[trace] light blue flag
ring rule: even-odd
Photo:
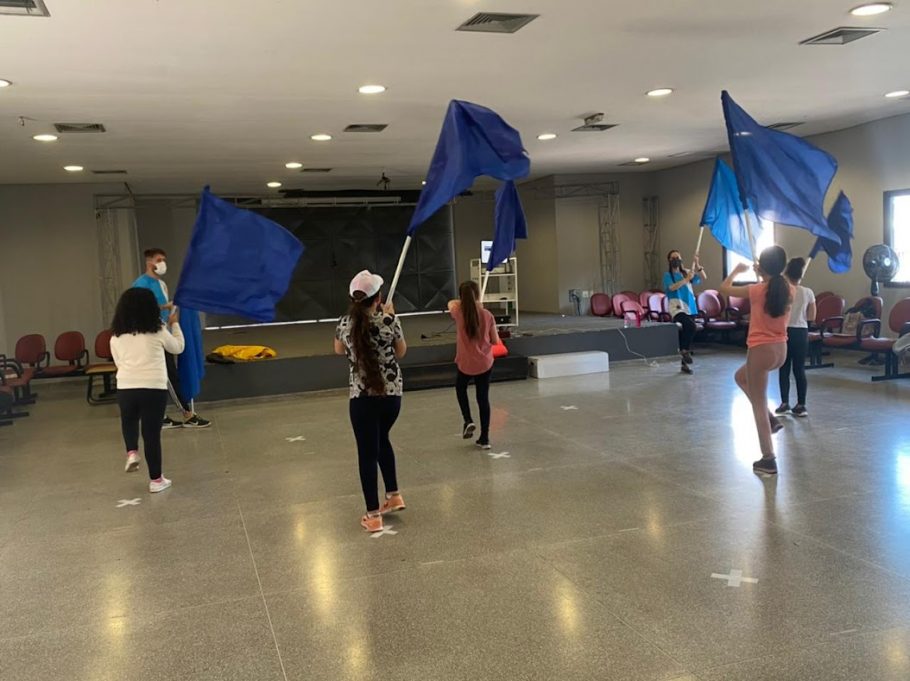
[[[724,248],[751,260],[753,255],[747,229],[745,212],[739,194],[734,172],[721,158],[717,158],[710,188],[700,224],[709,228],[712,234]],[[748,213],[755,240],[759,240],[762,234],[762,224],[755,212],[750,209]]]

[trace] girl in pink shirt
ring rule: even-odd
[[[490,449],[489,435],[490,417],[489,387],[494,358],[492,348],[500,342],[493,315],[480,304],[480,289],[475,281],[466,281],[459,286],[459,299],[450,301],[448,305],[449,312],[456,325],[456,363],[457,367],[456,394],[463,418],[463,439],[470,439],[475,431],[475,425],[472,418],[467,393],[469,381],[474,380],[481,425],[481,432],[476,444],[483,449]]]
[[[768,374],[784,365],[787,352],[787,327],[793,294],[792,287],[782,275],[787,263],[785,250],[777,245],[762,250],[758,263],[754,266],[761,279],[759,283],[746,286],[751,305],[751,311],[747,345],[748,349],[746,363],[737,370],[735,377],[736,382],[750,400],[761,446],[762,458],[753,464],[753,470],[760,475],[775,475],[777,471],[776,460],[771,435],[782,428],[782,423],[768,410],[767,397]],[[744,287],[734,285],[735,276],[749,269],[747,264],[738,264],[719,288],[719,293],[728,296],[742,296]]]

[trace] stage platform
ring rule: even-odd
[[[205,380],[199,402],[294,393],[341,388],[347,386],[347,360],[333,354],[334,322],[313,323],[206,330],[203,337],[206,354],[221,345],[267,345],[279,354],[274,359],[225,365],[207,363]],[[608,351],[611,362],[676,355],[678,344],[677,327],[672,324],[648,324],[641,327],[623,328],[622,321],[612,318],[562,316],[521,312],[519,327],[511,329],[512,337],[504,339],[512,357],[596,350]],[[405,376],[405,389],[409,391],[408,375],[428,367],[452,362],[455,354],[454,326],[448,314],[426,314],[402,317],[402,324],[409,347],[407,355],[401,362]],[[503,373],[500,381],[514,376],[514,363],[507,374]]]

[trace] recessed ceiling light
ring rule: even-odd
[[[382,93],[386,91],[386,87],[382,85],[376,84],[370,85],[363,85],[358,88],[358,92],[361,94],[378,94]]]
[[[863,17],[868,16],[872,16],[884,13],[890,11],[893,7],[891,3],[871,3],[856,7],[849,12],[854,16],[858,16]]]
[[[4,79],[0,79],[0,88],[4,88],[8,87],[12,85],[12,82]]]
[[[897,98],[904,97],[910,94],[910,90],[903,89],[905,90],[898,90],[886,93],[884,96],[887,98]]]
[[[634,159],[634,162],[637,163],[642,164],[650,162],[650,158],[648,157],[639,157]]]
[[[303,167],[303,164],[299,162],[289,162],[284,165],[288,169],[299,169]]]
[[[65,167],[64,165],[64,170],[70,172],[80,172],[84,170],[83,166],[75,165],[66,165]]]
[[[52,142],[57,140],[59,138],[55,135],[51,134],[38,134],[33,136],[33,140],[41,142]]]
[[[538,135],[537,139],[541,141],[545,141],[552,140],[557,138],[557,134],[553,133],[543,133]]]
[[[330,141],[332,138],[332,136],[328,134],[315,134],[311,136],[311,140],[318,141]]]
[[[267,183],[267,187],[272,188],[278,188],[282,186],[282,183],[277,181],[271,181]]]
[[[662,97],[667,96],[673,93],[673,89],[669,88],[659,88],[648,91],[646,94],[650,97]]]
[[[427,183],[424,179],[421,183],[422,186],[425,186]]]

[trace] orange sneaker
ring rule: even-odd
[[[395,492],[386,498],[383,503],[380,510],[381,514],[387,514],[387,513],[400,511],[405,509],[406,507],[405,503],[402,497],[399,493]]]
[[[360,523],[365,530],[371,533],[374,533],[383,531],[383,523],[381,515],[370,515],[366,514],[361,519]]]

